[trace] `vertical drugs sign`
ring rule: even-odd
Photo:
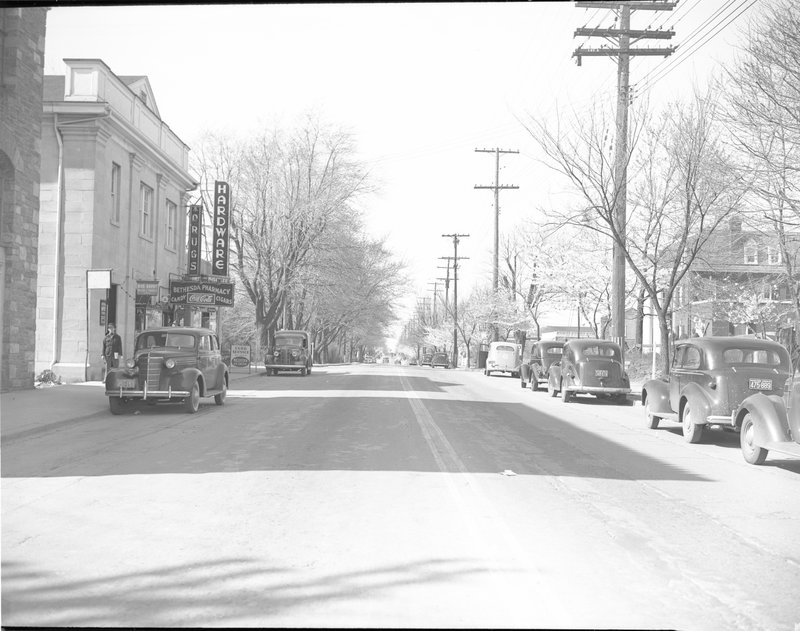
[[[228,276],[229,219],[230,197],[230,191],[228,183],[220,181],[215,181],[214,192],[214,211],[212,275],[223,276]]]
[[[188,260],[187,263],[187,275],[199,275],[200,271],[202,232],[202,205],[190,205],[189,210]]]

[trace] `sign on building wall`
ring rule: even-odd
[[[174,304],[205,306],[234,306],[234,284],[230,282],[217,282],[174,280],[170,280],[170,304]]]
[[[99,309],[99,325],[102,327],[106,327],[107,323],[107,311],[108,313],[107,305],[107,301],[101,299]]]
[[[228,276],[229,225],[230,191],[228,183],[215,180],[214,195],[213,253],[212,268],[212,275],[219,276]]]
[[[159,281],[155,280],[149,281],[137,280],[136,293],[139,296],[157,296],[159,288]]]
[[[189,208],[189,224],[188,247],[187,274],[192,275],[200,275],[200,271],[202,235],[202,205],[191,205]]]

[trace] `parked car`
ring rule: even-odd
[[[792,372],[790,357],[786,349],[777,342],[751,338],[719,336],[696,338],[680,341],[676,346],[670,373],[667,378],[646,381],[642,391],[642,402],[648,427],[656,429],[661,419],[682,423],[684,438],[691,443],[699,442],[706,427],[719,426],[735,429],[742,419],[737,420],[736,410],[745,398],[756,393],[781,397],[786,392]]]
[[[525,388],[529,383],[533,391],[537,391],[540,385],[547,386],[549,370],[551,364],[561,359],[564,345],[564,341],[544,340],[540,340],[535,343],[531,350],[531,355],[527,362],[523,362],[520,367],[520,372],[521,387]]]
[[[744,399],[734,414],[734,420],[740,431],[740,443],[743,456],[748,463],[756,465],[763,464],[771,450],[800,458],[800,382],[797,382],[783,398],[758,392]]]
[[[492,342],[489,347],[484,374],[489,377],[493,372],[499,372],[510,373],[513,378],[518,377],[518,372],[521,361],[521,346],[514,342],[509,342]]]
[[[449,359],[447,353],[443,352],[437,352],[432,355],[431,364],[432,369],[438,366],[446,368],[446,369],[450,367]]]
[[[313,365],[313,346],[309,332],[301,330],[282,330],[275,333],[274,345],[267,352],[265,358],[265,364],[267,375],[277,375],[279,371],[289,370],[298,372],[303,376],[310,375]]]
[[[414,366],[418,365],[417,359],[415,358],[410,358],[408,364],[410,366]]]
[[[431,363],[433,358],[433,354],[431,353],[427,353],[425,354],[424,354],[420,363],[421,366],[431,366]]]
[[[613,341],[598,339],[574,339],[566,342],[563,347],[561,360],[550,363],[548,378],[548,391],[553,398],[560,392],[562,401],[569,402],[575,394],[591,394],[599,398],[609,398],[618,402],[626,402],[630,387],[630,381],[623,367],[620,346]]]
[[[371,364],[376,363],[374,356],[370,355],[365,355],[364,359],[364,363]]]
[[[109,369],[105,379],[105,391],[112,414],[121,414],[128,403],[137,400],[144,400],[149,403],[168,402],[182,402],[187,412],[194,413],[198,410],[201,397],[214,397],[216,405],[224,405],[228,386],[228,367],[222,360],[218,339],[212,331],[202,328],[169,327],[145,330],[136,337],[133,357],[122,367]]]

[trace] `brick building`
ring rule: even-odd
[[[698,335],[738,335],[755,334],[776,338],[780,329],[793,325],[794,317],[789,283],[796,281],[788,277],[777,239],[773,234],[744,226],[740,218],[733,218],[726,227],[720,227],[707,243],[702,257],[697,259],[678,289],[673,308],[673,330],[677,339]],[[790,234],[789,239],[790,256],[796,258],[800,249],[800,235]]]
[[[68,381],[95,380],[102,376],[101,346],[107,322],[115,322],[122,338],[124,355],[131,357],[135,332],[146,327],[172,323],[174,315],[166,301],[170,277],[186,270],[186,208],[189,193],[198,185],[188,172],[188,148],[162,120],[147,76],[116,76],[101,59],[67,59],[65,76],[45,76],[42,121],[42,166],[35,369],[49,368]]]
[[[40,163],[40,137],[46,16],[47,8],[0,8],[0,330],[3,334],[0,349],[0,391],[30,388],[34,386],[34,346],[36,322]]]

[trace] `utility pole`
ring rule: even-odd
[[[678,1],[656,0],[629,0],[625,1],[576,1],[576,8],[611,9],[616,15],[619,27],[607,29],[595,28],[577,28],[573,36],[592,37],[602,37],[617,44],[617,48],[585,48],[581,45],[573,53],[578,66],[582,66],[582,56],[604,56],[615,57],[618,65],[618,81],[614,178],[615,183],[612,233],[615,237],[613,246],[611,298],[612,302],[612,340],[619,344],[624,356],[625,348],[625,281],[626,195],[628,152],[628,108],[630,101],[630,87],[629,68],[631,56],[669,56],[677,49],[676,45],[665,48],[631,48],[631,44],[642,39],[671,39],[675,33],[670,30],[631,30],[630,19],[632,11],[641,10],[659,11],[672,10]]]
[[[454,252],[453,261],[453,279],[454,289],[453,316],[454,324],[453,339],[452,362],[453,368],[458,368],[458,353],[457,316],[458,312],[457,307],[457,278],[458,262],[459,258],[468,260],[469,257],[459,257],[457,251],[460,236],[461,237],[468,237],[471,235],[465,234],[457,234],[443,234],[442,237],[453,239]]]
[[[436,305],[438,297],[438,282],[429,282],[428,285],[433,285],[433,290],[434,295],[433,302],[433,311],[432,315],[433,325],[436,326],[438,325],[436,314]],[[431,291],[430,289],[427,291]]]
[[[440,257],[438,258],[447,260],[447,266],[445,267],[440,266],[436,269],[445,269],[447,270],[445,278],[437,278],[437,280],[444,281],[445,285],[445,298],[444,302],[445,310],[447,310],[449,306],[449,297],[450,275],[450,262],[452,259],[452,257]]]
[[[630,101],[630,82],[629,73],[630,57],[639,55],[668,57],[677,47],[659,48],[631,48],[631,43],[643,39],[672,39],[674,31],[632,30],[630,24],[631,12],[637,10],[672,10],[677,2],[660,0],[630,0],[602,2],[575,2],[577,8],[604,8],[613,10],[617,17],[619,28],[604,29],[598,28],[580,28],[575,31],[575,36],[592,37],[601,37],[614,40],[617,44],[616,48],[585,49],[580,45],[573,54],[580,67],[583,56],[607,56],[616,57],[618,65],[618,82],[614,178],[615,183],[612,233],[616,236],[613,245],[611,298],[612,302],[612,340],[619,344],[624,355],[625,348],[625,284],[626,196],[628,149],[628,108]]]
[[[494,229],[494,252],[493,275],[493,290],[497,292],[499,281],[499,216],[500,212],[499,199],[499,191],[506,189],[518,189],[519,187],[515,185],[501,185],[499,182],[500,158],[500,154],[518,154],[519,150],[505,150],[497,148],[491,149],[477,149],[476,147],[475,152],[494,153],[496,158],[495,169],[495,184],[486,186],[474,185],[474,189],[489,189],[494,190],[495,206]],[[494,341],[498,341],[499,333],[496,325],[494,328]]]

